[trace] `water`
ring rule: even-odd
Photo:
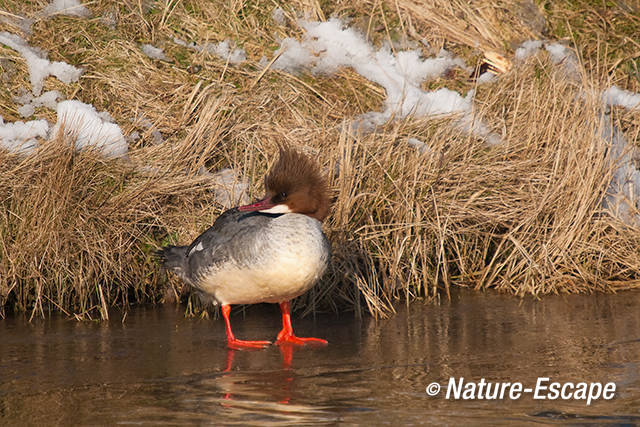
[[[23,316],[0,321],[0,424],[237,424],[292,424],[380,423],[443,424],[601,423],[640,424],[640,292],[605,295],[547,297],[540,301],[490,293],[461,292],[440,305],[413,304],[399,309],[398,314],[388,320],[356,319],[349,313],[324,315],[314,319],[294,319],[294,329],[301,336],[317,336],[329,339],[329,347],[282,349],[275,347],[257,351],[227,351],[222,321],[184,318],[182,307],[166,306],[135,308],[128,313],[124,322],[116,312],[109,322],[78,322],[59,317],[28,323]],[[517,400],[446,400],[444,387],[451,377],[475,380],[521,382],[526,387],[535,386],[537,377],[548,377],[553,381],[616,382],[615,399],[596,401],[587,406],[584,400],[536,400],[526,394]],[[280,328],[278,306],[260,306],[232,314],[232,325],[237,336],[246,339],[272,339]],[[441,393],[429,398],[424,389],[433,381],[444,385]]]

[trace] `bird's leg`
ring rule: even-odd
[[[277,338],[276,344],[280,345],[285,344],[292,344],[303,345],[308,344],[325,345],[329,343],[326,340],[317,338],[303,338],[295,336],[293,332],[290,315],[290,308],[291,306],[290,301],[286,301],[279,304],[282,312],[283,328],[278,335]]]
[[[272,343],[269,341],[248,341],[240,340],[236,339],[232,331],[229,318],[230,312],[230,305],[224,304],[221,308],[222,313],[225,321],[225,326],[227,338],[227,343],[229,348],[234,349],[240,350],[245,349],[257,349],[264,348],[270,345]]]

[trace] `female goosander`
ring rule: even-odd
[[[213,225],[188,246],[169,246],[160,251],[165,268],[173,271],[184,281],[206,296],[211,297],[220,304],[225,323],[228,347],[236,349],[247,348],[261,348],[271,345],[270,341],[247,341],[236,339],[229,324],[230,304],[279,303],[282,314],[283,327],[277,337],[276,344],[327,344],[326,340],[315,338],[300,338],[293,334],[290,316],[290,300],[308,291],[326,271],[330,255],[330,246],[320,224],[329,212],[329,200],[326,180],[318,166],[305,155],[287,146],[281,146],[278,160],[265,177],[265,197],[260,201],[228,210],[219,216]]]

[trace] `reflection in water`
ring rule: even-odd
[[[389,320],[355,319],[349,314],[319,316],[318,320],[298,319],[296,325],[301,334],[327,336],[330,345],[318,348],[276,347],[255,351],[227,350],[222,321],[185,319],[181,307],[148,307],[131,310],[123,324],[115,312],[108,323],[77,322],[58,317],[29,323],[21,316],[0,321],[0,424],[45,423],[73,424],[150,423],[302,424],[347,422],[450,423],[468,422],[493,424],[497,419],[511,422],[640,423],[640,293],[543,298],[539,301],[500,295],[462,292],[440,305],[411,304]],[[425,386],[434,381],[445,384],[451,376],[468,380],[517,381],[531,387],[541,375],[556,381],[617,382],[616,399],[596,402],[587,407],[583,401],[534,401],[529,395],[515,401],[450,401],[441,396],[426,397]],[[251,308],[236,332],[247,339],[273,339],[271,333],[280,328],[277,305]]]
[[[285,345],[278,347],[282,356],[282,373],[290,373],[292,360],[293,358],[294,346],[290,345]],[[227,349],[227,359],[226,366],[223,372],[229,374],[232,372],[234,358],[236,353],[239,350],[231,349]],[[288,375],[285,380],[286,385],[283,389],[284,393],[283,392],[284,398],[277,403],[285,404],[289,403],[290,398],[289,385],[293,378],[293,375]],[[225,394],[224,399],[227,400],[233,400],[233,396],[231,392]],[[249,352],[253,350],[245,350]],[[256,349],[255,351],[260,351]]]

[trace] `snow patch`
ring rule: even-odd
[[[225,40],[218,43],[207,43],[203,46],[203,50],[208,53],[213,54],[223,59],[228,61],[233,64],[238,64],[244,62],[246,59],[246,54],[244,50],[239,48],[236,48],[234,43],[233,43],[228,40]]]
[[[603,208],[608,209],[612,215],[629,225],[640,226],[640,172],[637,168],[634,160],[638,155],[638,149],[626,140],[623,133],[612,124],[610,114],[605,113],[602,117],[602,124],[601,137],[607,145],[607,156],[618,166],[615,170],[606,195],[602,203]],[[640,94],[621,89],[614,85],[602,92],[601,98],[604,105],[613,106],[620,106],[632,110],[640,110]]]
[[[199,169],[199,174],[211,177],[213,181],[214,189],[214,198],[216,202],[220,204],[226,209],[243,204],[249,203],[248,191],[248,184],[235,170],[227,168],[219,171],[214,174],[210,173],[204,166]]]
[[[34,20],[29,18],[27,18],[21,15],[17,15],[11,14],[13,15],[0,15],[0,23],[2,23],[15,26],[25,33],[26,35],[30,35],[32,32],[31,28],[33,24]]]
[[[141,46],[141,50],[142,50],[144,54],[150,58],[160,60],[167,61],[167,58],[164,53],[163,49],[152,46],[154,45],[148,44],[142,44]]]
[[[433,151],[429,145],[428,145],[424,142],[416,138],[408,138],[407,142],[409,146],[410,146],[416,149],[420,154],[430,153],[434,152]]]
[[[16,97],[13,99],[22,105],[17,110],[21,117],[28,117],[33,115],[35,111],[35,108],[43,106],[50,109],[54,110],[57,108],[58,100],[63,98],[62,94],[55,90],[48,91],[37,97],[33,97],[29,92],[25,92],[22,96]]]
[[[100,22],[106,26],[111,29],[115,29],[118,22],[117,14],[114,10],[106,12],[99,18]]]
[[[102,118],[93,106],[74,100],[69,100],[58,103],[57,108],[57,121],[52,130],[52,135],[56,136],[61,129],[64,131],[64,136],[75,140],[75,146],[78,150],[88,147],[94,147],[100,150],[106,157],[122,157],[126,155],[128,147],[121,130],[119,126],[104,119],[104,114]]]
[[[275,53],[277,55],[281,55],[272,63],[272,68],[282,70],[293,73],[300,71],[304,68],[312,65],[316,58],[307,46],[293,38],[287,38],[282,41],[280,47]]]
[[[527,40],[522,43],[515,51],[515,59],[522,61],[533,55],[537,53],[539,49],[543,46],[543,42],[539,40]]]
[[[11,123],[5,123],[0,115],[0,147],[16,153],[27,153],[32,151],[38,144],[36,138],[46,138],[49,130],[49,123],[45,120],[35,120],[26,122],[18,121]]]
[[[53,75],[62,82],[68,84],[78,80],[83,71],[69,64],[59,61],[51,62],[46,57],[46,53],[36,48],[30,47],[20,36],[6,32],[0,32],[0,43],[1,43],[15,50],[23,56],[27,64],[30,76],[30,80],[32,87],[32,93],[36,96],[40,95],[43,87],[44,81],[48,76]]]
[[[497,80],[497,76],[496,75],[488,71],[483,73],[477,78],[477,83],[480,84],[484,84],[493,82]]]
[[[64,15],[82,17],[87,17],[91,16],[91,12],[78,0],[54,0],[42,10],[42,14],[46,17],[56,15]]]
[[[579,79],[580,75],[578,61],[577,57],[573,50],[559,43],[546,43],[545,48],[549,54],[553,64],[557,65],[562,64],[564,70],[569,78],[575,80]]]
[[[173,38],[174,43],[198,52],[203,52],[215,55],[234,64],[238,64],[244,62],[246,59],[246,54],[243,49],[235,47],[235,43],[227,39],[218,43],[212,43],[208,42],[202,45],[198,45],[194,42],[189,43],[177,37]]]
[[[126,141],[129,142],[134,142],[140,139],[140,135],[139,132],[135,131],[133,131],[126,137]]]
[[[189,48],[196,49],[196,45],[194,42],[188,43],[182,39],[179,38],[174,36],[173,38],[173,42],[181,46]]]
[[[443,75],[449,68],[458,67],[469,70],[464,61],[443,50],[436,57],[421,59],[420,51],[414,50],[399,51],[395,56],[387,45],[377,50],[365,40],[364,36],[354,29],[344,26],[341,20],[333,18],[325,22],[313,22],[302,20],[299,23],[306,31],[302,42],[292,38],[284,39],[275,54],[277,58],[272,65],[273,68],[293,72],[308,69],[315,74],[331,74],[336,72],[342,67],[349,67],[365,78],[382,86],[386,92],[385,109],[381,112],[368,112],[356,118],[352,124],[355,129],[368,132],[394,118],[404,118],[410,115],[426,117],[437,115],[453,114],[472,115],[472,97],[463,97],[455,91],[445,88],[432,91],[425,91],[420,88],[421,82]],[[478,120],[477,125],[460,127],[474,132],[478,129],[485,130],[487,126]],[[500,137],[484,131],[479,137],[485,138],[491,136],[493,140]],[[474,121],[468,118],[469,124]]]
[[[473,135],[482,139],[488,144],[493,146],[502,143],[502,138],[497,134],[491,131],[485,122],[474,117],[472,113],[464,115],[454,122],[454,126],[466,134]]]
[[[286,18],[285,13],[283,9],[279,7],[278,7],[273,10],[272,14],[272,18],[276,24],[280,25],[284,25],[286,21]]]
[[[156,128],[153,125],[148,119],[144,118],[141,119],[140,123],[145,129],[150,130],[151,130],[151,135],[155,144],[160,144],[164,142],[164,139],[161,132]]]
[[[615,171],[602,204],[603,208],[608,209],[614,217],[618,218],[627,224],[640,226],[640,217],[638,213],[640,209],[640,173],[634,164],[633,158],[636,153],[634,148],[630,148],[629,144],[622,132],[617,129],[612,125],[610,116],[604,113],[601,120],[601,136],[608,148],[607,155],[611,161],[619,165]]]
[[[619,88],[614,85],[602,93],[602,100],[606,105],[615,106],[621,106],[630,110],[640,110],[640,93],[636,93]]]
[[[529,40],[522,43],[515,51],[515,60],[523,61],[529,57],[536,54],[543,46],[547,52],[553,64],[562,66],[563,70],[569,78],[575,81],[579,80],[580,76],[580,67],[576,53],[568,47],[560,43],[547,41],[533,40]]]

